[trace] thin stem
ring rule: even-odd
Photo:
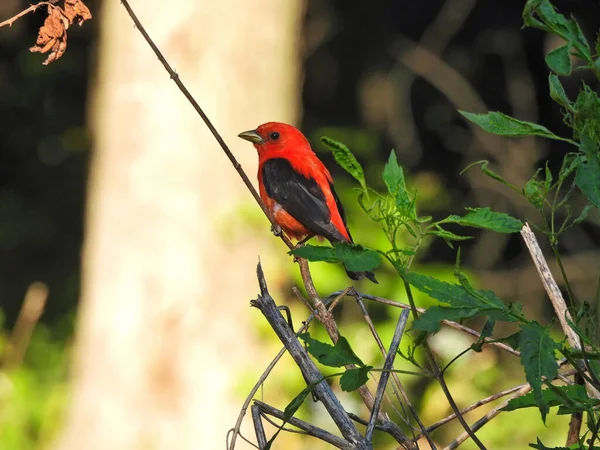
[[[447,400],[459,421],[467,433],[475,443],[481,450],[485,450],[486,448],[466,422],[453,398],[445,381],[443,373],[440,369],[430,348],[426,340],[423,343],[423,347],[428,358],[430,364],[433,369],[433,373],[441,388],[445,395]],[[409,284],[403,276],[404,286],[412,309],[415,304],[412,292]],[[416,306],[414,306],[414,311],[416,311]]]

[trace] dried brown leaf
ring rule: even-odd
[[[46,65],[60,58],[65,52],[67,45],[67,32],[70,22],[63,12],[61,8],[54,6],[49,6],[49,14],[39,32],[36,42],[36,46],[30,48],[30,52],[36,52],[45,53],[50,52],[43,64]]]
[[[65,0],[64,9],[64,14],[70,22],[72,24],[78,24],[81,26],[84,21],[92,18],[91,12],[85,4],[80,0]]]

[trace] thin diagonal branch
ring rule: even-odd
[[[347,449],[345,448],[350,448],[348,442],[343,439],[309,423],[295,417],[292,417],[286,421],[292,425],[302,430],[308,434],[331,444],[338,448]],[[255,405],[259,409],[261,413],[270,415],[281,420],[285,420],[283,411],[275,408],[261,401],[255,400],[254,409]]]
[[[383,372],[381,375],[376,393],[375,400],[368,426],[366,432],[365,437],[367,441],[371,441],[377,416],[380,409],[383,396],[394,362],[400,342],[402,336],[408,320],[409,310],[403,310],[400,315],[396,327],[390,346],[389,351],[384,363]]]

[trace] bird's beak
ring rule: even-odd
[[[251,131],[246,131],[239,134],[238,137],[251,142],[255,144],[263,144],[264,142],[263,138],[255,131],[257,130],[249,130]]]

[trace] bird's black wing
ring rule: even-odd
[[[265,162],[262,167],[262,180],[267,195],[274,200],[289,214],[314,234],[322,236],[331,241],[347,241],[331,222],[329,209],[326,204],[325,195],[315,180],[306,178],[294,170],[288,160],[283,158],[274,158]],[[339,201],[335,195],[339,209]]]

